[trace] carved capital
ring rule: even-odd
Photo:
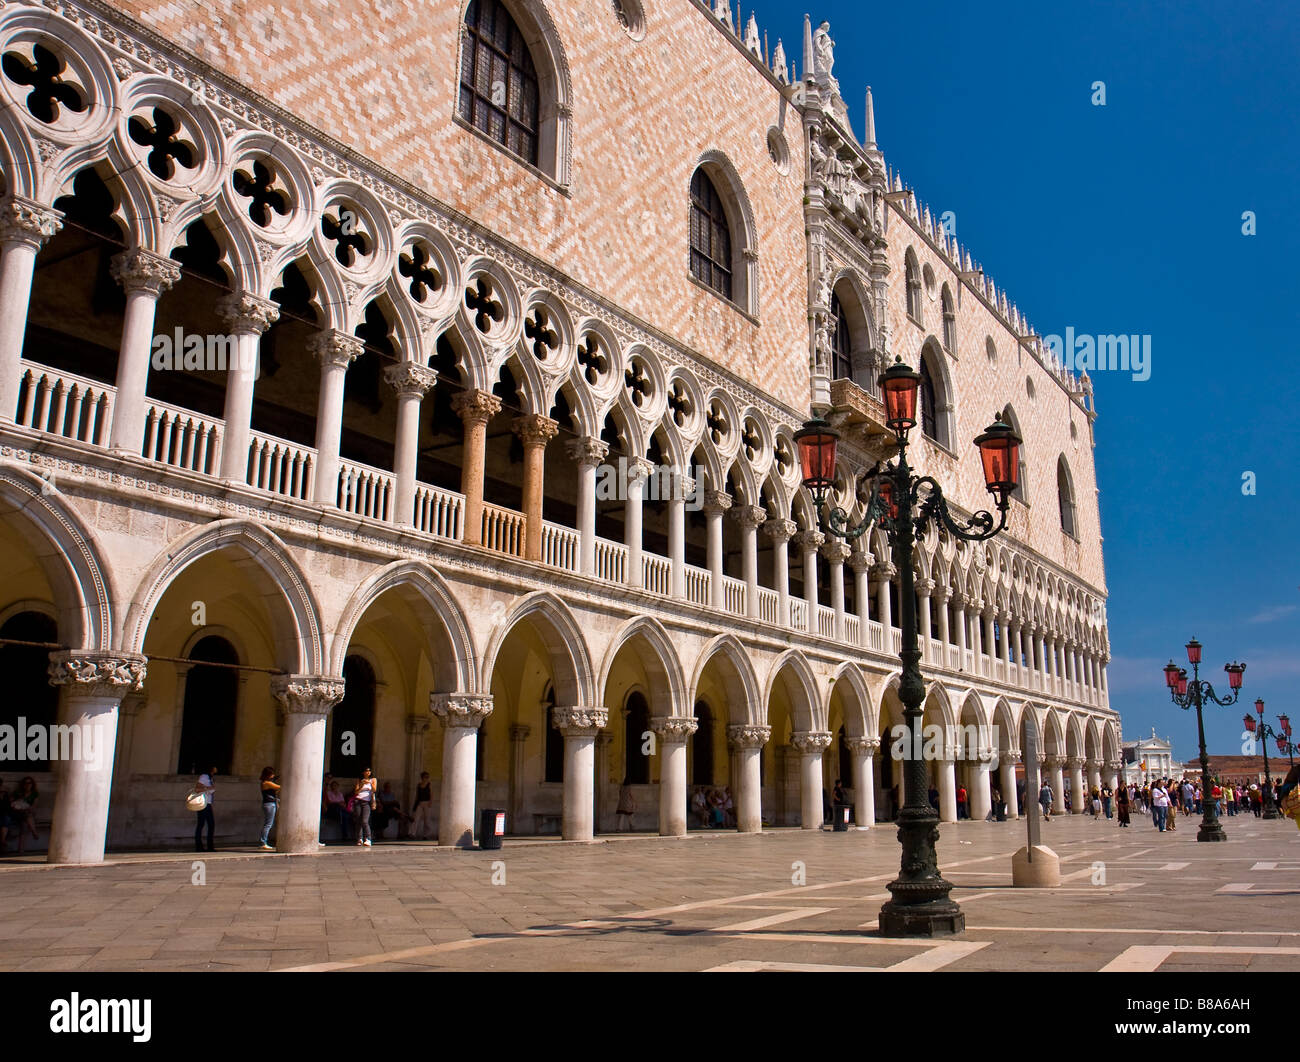
[[[345,692],[344,680],[340,677],[315,675],[287,675],[273,677],[271,684],[271,693],[288,714],[325,715],[342,700]]]
[[[928,578],[922,578],[915,581],[914,585],[916,594],[921,598],[930,597],[935,588],[935,581]]]
[[[698,721],[693,717],[652,717],[650,721],[650,728],[664,744],[684,743],[698,728]]]
[[[25,244],[38,251],[47,240],[62,230],[62,222],[59,214],[52,209],[14,195],[0,203],[0,243],[7,244],[14,243]]]
[[[67,685],[71,696],[89,698],[115,698],[119,700],[128,694],[141,692],[146,675],[147,662],[144,655],[91,651],[66,650],[51,652],[48,671],[50,685]]]
[[[860,574],[864,572],[868,572],[875,563],[875,559],[873,554],[859,550],[852,553],[849,559],[849,564],[855,574]]]
[[[509,732],[510,740],[515,743],[522,743],[530,736],[532,728],[528,725],[524,724],[513,724],[510,728]]]
[[[559,423],[541,414],[525,414],[514,419],[512,423],[512,431],[519,437],[525,448],[543,447],[559,433]]]
[[[629,487],[638,487],[645,483],[655,471],[655,466],[649,461],[643,458],[631,458],[626,463],[626,476]]]
[[[951,588],[943,584],[939,584],[934,587],[932,595],[935,601],[940,605],[946,604],[950,598],[954,596]]]
[[[322,368],[338,368],[345,369],[364,352],[364,344],[359,338],[331,328],[316,334],[309,343],[309,349],[321,364]]]
[[[878,580],[885,581],[891,581],[897,576],[898,571],[895,565],[887,562],[883,562],[876,565],[872,573]]]
[[[608,710],[602,707],[556,707],[552,709],[555,726],[566,737],[593,737],[597,730],[604,728],[608,721]]]
[[[1082,770],[1086,764],[1085,758],[1080,756],[1075,756],[1073,757],[1069,757],[1068,762],[1069,765],[1072,770]]]
[[[854,736],[856,737],[846,737],[845,744],[852,753],[871,756],[880,748],[881,742],[879,737]]]
[[[385,380],[399,398],[409,396],[421,399],[436,385],[437,371],[413,362],[404,361],[388,367],[384,371]]]
[[[837,538],[832,538],[823,545],[821,550],[822,554],[831,565],[843,565],[852,553],[851,548],[846,542]]]
[[[272,302],[244,290],[222,297],[216,304],[217,313],[229,326],[235,334],[261,335],[279,319],[279,308]]]
[[[565,443],[565,449],[570,459],[584,469],[594,468],[603,462],[608,455],[609,446],[597,437],[585,436],[577,439],[570,440]]]
[[[830,746],[832,739],[832,734],[828,732],[794,732],[791,736],[791,746],[800,752],[806,754],[819,754]]]
[[[763,525],[763,533],[769,537],[775,544],[780,545],[789,541],[798,532],[798,525],[792,520],[784,518],[768,519]]]
[[[821,531],[800,531],[792,539],[794,545],[805,553],[814,553],[825,544],[826,537]]]
[[[722,491],[710,489],[705,492],[703,508],[708,515],[722,515],[732,507],[732,496]]]
[[[501,399],[488,392],[471,389],[457,394],[452,401],[453,410],[467,427],[473,424],[485,424],[501,410]]]
[[[767,520],[767,511],[763,506],[743,505],[732,510],[732,517],[747,531],[756,529]]]
[[[412,735],[427,733],[431,726],[431,721],[428,717],[413,715],[405,718],[405,728],[408,735]]]
[[[729,724],[726,733],[729,744],[737,748],[761,748],[770,740],[772,727],[765,725],[742,724]]]
[[[139,291],[147,292],[156,298],[169,289],[180,279],[181,273],[179,264],[173,260],[143,249],[136,248],[116,254],[110,261],[110,273],[128,294]]]
[[[454,693],[446,694],[432,693],[430,697],[430,711],[439,718],[445,728],[461,727],[468,728],[477,728],[493,710],[493,698],[488,695],[464,693]]]

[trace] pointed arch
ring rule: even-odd
[[[556,703],[561,706],[595,707],[594,674],[584,635],[568,606],[553,593],[538,591],[524,597],[507,612],[485,651],[481,668],[480,689],[490,689],[498,655],[507,636],[522,621],[531,620],[551,656],[555,674],[555,689]]]
[[[703,176],[716,195],[724,212],[729,235],[730,293],[725,296],[750,316],[758,316],[759,300],[757,258],[757,231],[754,212],[738,171],[727,155],[719,149],[708,149],[699,156],[691,175],[692,217],[695,213],[696,192],[701,186],[696,176]]]
[[[686,704],[695,705],[704,672],[715,656],[722,655],[734,670],[734,688],[729,691],[730,697],[739,694],[743,699],[746,717],[743,722],[761,724],[765,722],[765,700],[760,703],[760,692],[756,673],[745,649],[734,635],[722,634],[709,641],[702,650],[696,662],[689,684],[689,694]],[[732,722],[742,722],[734,718]]]
[[[766,714],[777,683],[787,673],[793,677],[794,683],[786,682],[786,688],[792,703],[791,725],[796,729],[824,731],[828,726],[826,706],[818,692],[816,679],[805,656],[799,650],[791,649],[780,655],[771,668],[765,686],[762,702]]]
[[[606,650],[597,679],[597,691],[604,696],[614,664],[620,652],[633,642],[640,641],[650,649],[649,653],[638,651],[637,655],[650,680],[661,684],[667,689],[673,709],[672,714],[689,715],[691,704],[687,699],[685,678],[671,640],[662,624],[655,618],[643,615],[633,618],[620,628]]]
[[[824,708],[826,718],[830,719],[830,703],[837,689],[842,681],[856,698],[858,714],[855,715],[847,711],[851,699],[841,694],[841,700],[845,707],[845,734],[850,737],[875,736],[875,724],[870,712],[872,699],[860,665],[846,661],[839,666],[832,675]]]

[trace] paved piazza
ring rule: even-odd
[[[5,921],[0,926],[0,969],[80,971],[226,970],[289,971],[370,970],[961,970],[1300,971],[1300,933],[1267,928],[1294,924],[1300,836],[1290,823],[1238,817],[1227,822],[1229,844],[1196,844],[1194,817],[1164,836],[1137,819],[1130,832],[1088,819],[1055,820],[1044,827],[1044,840],[1061,855],[1063,884],[1057,890],[1019,890],[1010,884],[1010,857],[1024,837],[1024,823],[964,823],[942,827],[940,860],[968,917],[965,935],[943,941],[890,941],[875,936],[875,919],[900,854],[892,827],[842,834],[781,829],[757,835],[693,834],[682,840],[637,835],[588,844],[507,841],[501,852],[447,850],[419,844],[327,849],[318,859],[220,851],[205,860],[206,885],[194,885],[194,854],[119,856],[98,867],[64,867],[9,861],[0,866]],[[802,863],[807,884],[791,884]]]

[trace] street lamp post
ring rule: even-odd
[[[1271,774],[1268,764],[1267,743],[1270,738],[1278,739],[1282,736],[1263,720],[1264,702],[1261,698],[1255,701],[1256,711],[1259,717],[1258,721],[1247,713],[1243,718],[1243,723],[1247,731],[1259,736],[1264,762],[1263,819],[1278,819],[1280,815],[1273,803]]]
[[[1196,711],[1202,780],[1202,795],[1203,817],[1197,836],[1197,842],[1213,842],[1226,841],[1227,837],[1219,821],[1215,804],[1212,798],[1208,759],[1203,724],[1202,706],[1207,701],[1223,706],[1234,704],[1238,699],[1246,665],[1237,663],[1225,665],[1232,694],[1229,699],[1219,699],[1208,680],[1199,680],[1202,645],[1193,637],[1186,646],[1188,660],[1193,668],[1193,677],[1189,682],[1186,670],[1171,662],[1163,670],[1174,703],[1185,710],[1193,706]]]
[[[1294,768],[1294,754],[1297,750],[1296,745],[1291,741],[1292,729],[1288,715],[1282,714],[1278,718],[1281,731],[1281,735],[1277,737],[1278,752],[1287,754],[1289,770]]]
[[[973,442],[979,448],[987,490],[993,494],[1001,520],[982,510],[960,525],[951,518],[939,484],[930,476],[914,476],[906,458],[908,433],[916,424],[916,405],[921,376],[898,360],[878,378],[886,413],[886,425],[894,434],[899,453],[895,462],[882,467],[879,462],[856,481],[859,498],[870,483],[870,494],[862,522],[850,528],[848,514],[838,506],[824,514],[827,495],[834,485],[838,434],[823,418],[810,419],[794,437],[799,449],[804,485],[812,495],[821,530],[852,542],[877,523],[886,533],[900,581],[902,671],[898,690],[908,731],[904,765],[905,803],[898,816],[898,836],[902,847],[900,875],[887,886],[893,898],[880,909],[879,928],[882,937],[942,936],[964,932],[964,912],[950,896],[951,884],[942,878],[937,867],[938,814],[928,802],[926,768],[915,737],[921,733],[925,690],[920,666],[913,564],[913,544],[933,520],[961,539],[978,542],[992,537],[1006,526],[1010,493],[1016,487],[1020,438],[1000,417]]]

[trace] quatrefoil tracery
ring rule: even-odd
[[[639,359],[633,359],[625,371],[625,385],[629,392],[633,404],[638,408],[643,408],[653,393],[653,384]]]
[[[430,296],[442,290],[445,280],[437,268],[433,256],[425,246],[419,243],[414,243],[410,250],[399,255],[398,267],[399,273],[410,281],[408,288],[410,295],[421,304],[427,302]]]
[[[247,210],[250,219],[261,228],[272,226],[276,215],[286,216],[290,213],[291,201],[289,195],[280,185],[278,174],[270,163],[260,159],[253,162],[251,174],[245,169],[236,170],[231,181],[236,193],[250,201]]]
[[[335,245],[333,253],[336,260],[346,268],[353,268],[359,258],[366,258],[372,253],[373,245],[371,239],[361,226],[360,212],[348,204],[340,204],[337,208],[322,215],[321,222],[322,235]]]
[[[578,363],[583,366],[584,375],[589,385],[596,386],[603,380],[610,367],[609,357],[604,350],[602,341],[598,335],[589,331],[577,349]]]
[[[76,115],[87,110],[87,101],[80,87],[64,78],[67,68],[66,60],[39,44],[33,44],[31,60],[20,51],[6,52],[0,62],[0,68],[8,79],[16,85],[32,88],[26,99],[27,110],[38,120],[47,124],[54,124],[59,120],[60,105]]]
[[[763,440],[754,421],[750,418],[746,418],[743,425],[741,440],[748,460],[752,462],[757,460],[763,452]]]
[[[465,307],[473,313],[475,327],[484,334],[490,333],[494,323],[499,323],[505,319],[506,313],[504,305],[500,299],[496,298],[493,282],[486,276],[480,276],[465,290]]]
[[[715,445],[721,445],[730,433],[730,425],[725,410],[719,402],[715,400],[709,406],[706,418],[706,426]]]
[[[690,394],[683,382],[679,379],[673,381],[667,399],[667,403],[671,411],[674,422],[679,428],[685,427],[693,414],[694,408]]]
[[[550,311],[544,306],[538,304],[524,324],[524,332],[534,356],[538,361],[547,362],[560,347],[560,336],[552,326]]]
[[[160,107],[153,107],[151,122],[139,114],[130,118],[127,125],[129,137],[139,146],[150,149],[146,159],[149,168],[160,180],[169,181],[175,176],[177,165],[185,169],[194,169],[197,164],[198,153],[193,143],[183,138],[181,126],[172,115]]]

